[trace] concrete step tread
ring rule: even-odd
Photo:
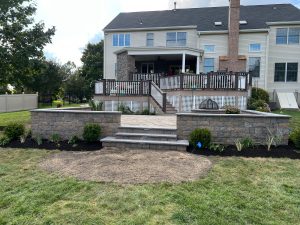
[[[129,133],[123,132],[119,132],[114,135],[119,136],[133,136],[137,137],[144,136],[150,137],[167,138],[175,138],[176,140],[177,136],[178,135],[164,134],[159,134],[143,133]]]
[[[121,129],[133,129],[148,130],[160,130],[173,131],[177,131],[177,129],[176,128],[164,127],[157,127],[141,126],[131,126],[125,125],[127,126],[122,126],[118,128]]]
[[[117,139],[114,137],[105,137],[107,138],[101,139],[101,142],[107,142],[122,143],[126,143],[143,144],[161,145],[179,146],[189,146],[189,142],[186,140],[168,141],[160,141],[142,140],[137,140],[121,139]]]

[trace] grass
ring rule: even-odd
[[[8,125],[9,123],[16,122],[20,123],[27,124],[30,122],[30,112],[28,111],[21,111],[17,112],[1,113],[0,114],[0,127],[4,127]],[[81,105],[79,104],[70,104],[63,106],[65,107],[77,107]],[[43,106],[39,108],[52,108],[48,104],[48,106]],[[52,107],[53,108],[54,108],[54,106]]]
[[[300,127],[300,111],[284,110],[278,110],[273,112],[279,114],[288,115],[292,117],[292,118],[290,122],[291,127],[293,128]]]
[[[265,224],[299,224],[300,206],[300,160],[270,159],[214,158],[215,164],[208,176],[198,181],[174,185],[169,184],[120,186],[109,184],[80,181],[72,178],[62,177],[55,174],[49,174],[39,169],[38,164],[43,158],[48,156],[54,152],[31,150],[8,150],[0,149],[0,224],[151,224]]]

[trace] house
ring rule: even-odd
[[[132,81],[150,79],[169,79],[164,84],[167,95],[168,102],[178,110],[181,101],[173,98],[181,98],[182,93],[173,94],[168,92],[166,85],[174,82],[176,75],[188,73],[198,75],[221,72],[219,75],[230,72],[250,74],[251,76],[243,78],[237,76],[233,89],[237,91],[247,91],[251,85],[265,89],[269,92],[274,101],[276,92],[294,92],[300,105],[300,79],[299,75],[300,69],[300,10],[291,4],[254,5],[250,6],[241,6],[239,0],[229,0],[229,7],[221,7],[177,9],[175,4],[174,10],[125,13],[121,13],[104,28],[104,79],[115,79],[119,81]],[[228,96],[228,92],[224,92],[224,87],[219,88],[220,76],[212,89],[222,88],[223,93],[216,94],[216,100]],[[195,99],[190,93],[188,102],[193,101],[191,108],[195,107],[201,99]],[[245,109],[245,99],[246,95],[242,95],[243,99],[237,100],[236,104]],[[193,80],[194,84],[196,79],[201,79],[194,76]],[[233,82],[228,82],[226,77],[226,85]],[[204,85],[207,87],[207,77]]]

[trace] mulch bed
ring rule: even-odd
[[[43,140],[43,144],[39,145],[35,141],[31,139],[27,139],[24,143],[22,143],[18,140],[13,141],[9,144],[4,147],[9,148],[17,148],[30,149],[30,148],[47,150],[51,150],[72,151],[94,151],[99,150],[102,148],[102,144],[99,140],[99,142],[89,143],[83,141],[79,141],[76,145],[77,146],[73,146],[66,141],[60,141],[59,146],[56,144],[47,140]]]
[[[256,146],[253,148],[243,149],[241,152],[237,151],[235,146],[227,146],[223,152],[219,152],[207,149],[199,150],[194,150],[191,146],[188,148],[188,152],[199,155],[208,156],[213,156],[230,157],[234,156],[239,157],[253,158],[257,157],[270,158],[283,158],[296,159],[300,159],[300,151],[297,151],[295,147],[291,144],[287,145],[289,146],[284,146],[272,147],[270,152],[267,150],[266,146]]]

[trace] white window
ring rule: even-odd
[[[146,38],[146,46],[150,47],[154,46],[154,33],[147,33]]]
[[[260,52],[261,50],[261,44],[257,43],[253,43],[255,44],[250,44],[249,47],[249,52]]]
[[[299,44],[300,42],[300,28],[277,28],[276,37],[276,44]]]
[[[113,34],[113,46],[130,46],[130,34]]]
[[[253,77],[260,77],[260,66],[261,58],[259,57],[250,57],[249,60],[249,72],[252,76]]]
[[[214,70],[214,58],[205,58],[204,61],[204,72],[206,73],[213,72]]]
[[[166,36],[166,46],[170,47],[175,46],[186,46],[187,38],[187,33],[185,32],[168,32]]]
[[[205,53],[215,53],[215,45],[204,45],[204,49]]]

